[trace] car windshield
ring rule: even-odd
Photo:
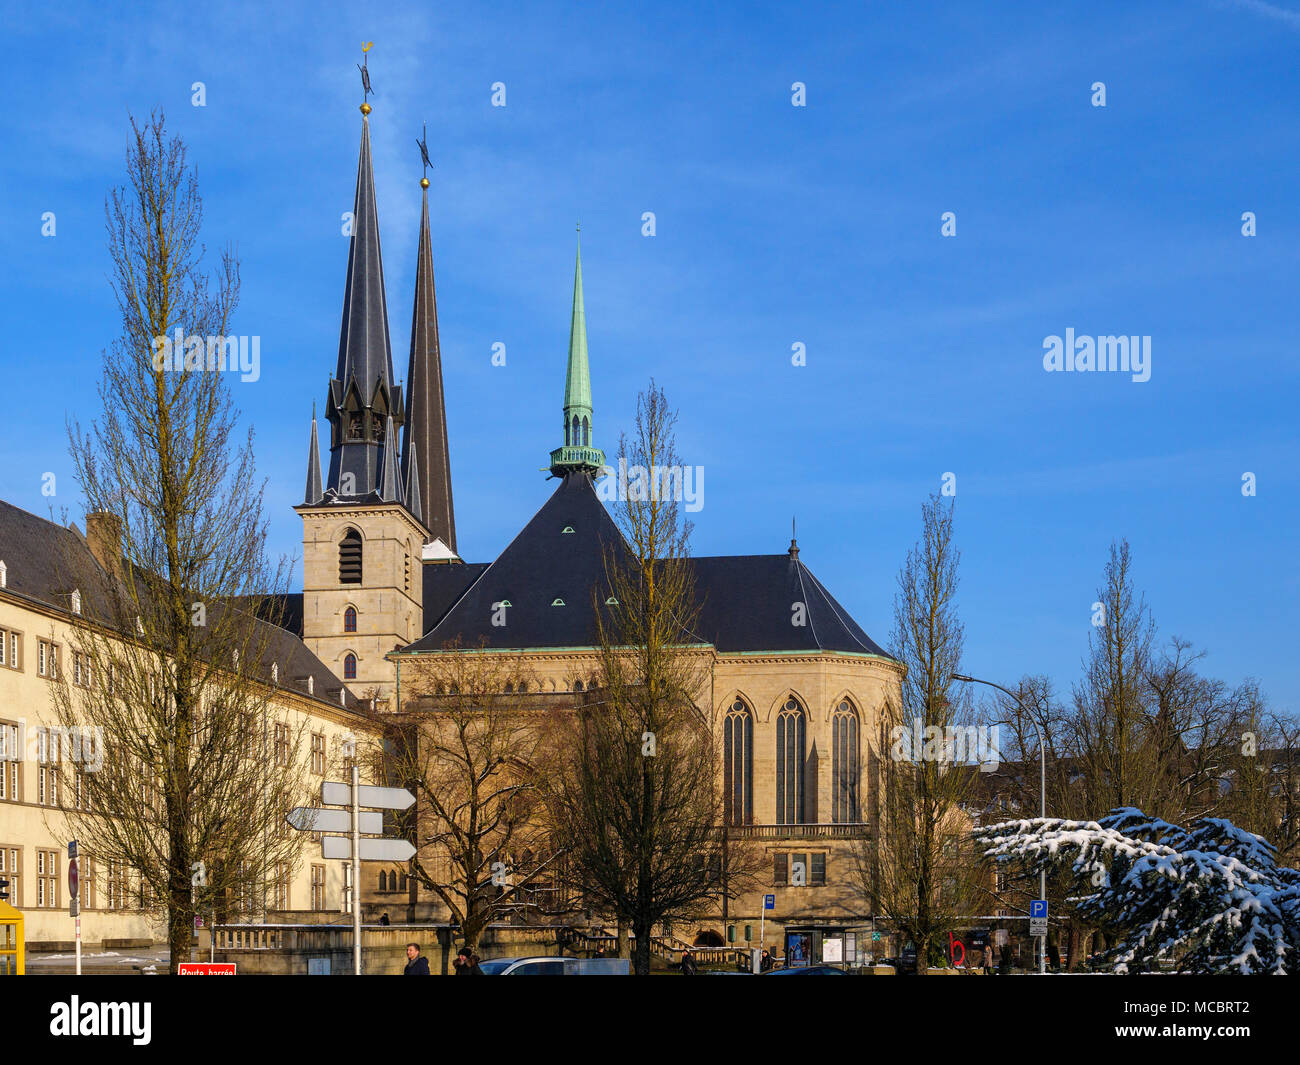
[[[481,972],[486,975],[499,975],[514,962],[519,959],[514,958],[504,958],[500,959],[493,959],[480,962],[479,967]]]

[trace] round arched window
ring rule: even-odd
[[[357,613],[354,607],[350,606],[346,608],[344,615],[344,631],[347,633],[355,633],[357,630]]]
[[[356,676],[357,660],[354,654],[349,653],[345,656],[344,663],[344,679],[349,680],[355,680]]]

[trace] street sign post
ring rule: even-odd
[[[70,914],[75,920],[75,975],[82,975],[81,927],[78,866],[78,841],[72,839],[68,844],[69,861],[68,866],[69,908]]]
[[[416,849],[408,840],[387,838],[381,839],[371,839],[367,838],[358,840],[360,859],[366,861],[406,862],[415,856]],[[352,841],[348,836],[323,836],[321,841],[322,857],[326,859],[351,859],[353,855]]]
[[[760,946],[765,948],[765,940],[764,936],[765,924],[765,915],[767,910],[774,910],[775,906],[775,894],[765,894],[763,909],[760,915]]]
[[[1032,900],[1030,915],[1030,936],[1047,937],[1048,911],[1048,902],[1044,900]]]
[[[372,808],[402,810],[408,809],[415,801],[414,795],[408,789],[366,785],[358,785],[359,797],[358,805]],[[353,801],[349,785],[335,782],[324,782],[321,789],[321,800],[323,805],[332,806],[351,806]]]
[[[351,901],[353,920],[353,958],[355,975],[361,975],[361,924],[359,894],[361,860],[404,862],[413,858],[417,850],[409,841],[397,839],[361,839],[362,833],[378,835],[383,831],[382,814],[374,811],[384,809],[407,810],[415,803],[415,796],[407,789],[359,784],[359,766],[354,764],[351,769],[351,783],[323,782],[321,788],[321,801],[324,806],[341,806],[349,809],[337,810],[297,807],[286,816],[286,822],[299,831],[348,833],[344,835],[325,835],[321,837],[322,858],[351,860]],[[363,813],[361,806],[373,808]]]
[[[301,831],[333,833],[351,833],[351,811],[302,807],[295,807],[286,817],[287,822],[294,828]],[[383,831],[383,816],[380,812],[367,810],[360,813],[360,833],[371,835],[380,835]]]

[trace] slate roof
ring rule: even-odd
[[[591,647],[597,642],[591,592],[605,588],[604,551],[606,545],[623,545],[623,539],[586,473],[565,475],[553,494],[493,564],[425,566],[425,636],[403,650],[407,652],[433,651],[459,636],[463,646],[518,648]],[[891,657],[864,632],[797,556],[782,554],[690,558],[701,604],[695,635],[724,653],[833,651]],[[508,600],[505,626],[492,625],[493,605]],[[795,603],[805,604],[806,625],[793,625]],[[552,605],[559,598],[565,606]]]
[[[111,616],[106,590],[108,575],[92,554],[87,541],[76,526],[65,527],[0,501],[0,558],[7,566],[7,586],[0,593],[10,593],[71,615],[70,591],[75,587],[83,596],[83,617]],[[271,662],[279,664],[279,687],[339,709],[339,689],[345,689],[346,709],[358,709],[362,704],[301,641],[302,595],[276,597],[286,613],[277,626],[249,615],[249,623],[268,627],[262,674],[269,682]],[[306,696],[306,677],[313,677],[314,695]]]

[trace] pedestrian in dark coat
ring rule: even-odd
[[[462,947],[458,952],[457,956],[453,963],[455,975],[483,975],[479,965],[479,956],[471,951],[468,947]]]
[[[427,959],[420,952],[420,947],[418,943],[413,942],[408,944],[406,950],[408,962],[402,975],[431,975]]]
[[[697,971],[696,964],[689,950],[682,950],[681,971],[683,975],[695,975]]]

